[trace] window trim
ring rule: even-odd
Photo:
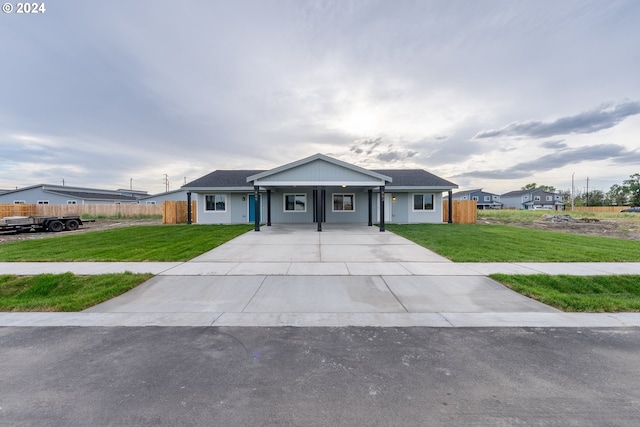
[[[341,213],[352,213],[356,211],[355,194],[356,193],[332,193],[331,202],[331,204],[332,212]],[[343,196],[343,199],[342,204],[343,208],[344,209],[340,210],[335,209],[335,196]],[[350,196],[352,201],[352,205],[351,203],[352,209],[350,210],[345,210],[344,207],[345,203],[344,202],[344,196]]]
[[[553,196],[546,196],[546,201],[553,201]]]
[[[42,205],[47,205],[49,204],[49,200],[37,200],[37,204]]]
[[[145,204],[148,205],[156,205],[156,201],[146,201]]]
[[[434,212],[436,209],[436,198],[434,193],[412,193],[411,202],[412,208],[412,212]],[[416,209],[415,206],[415,196],[423,196],[422,207],[424,208],[420,209]],[[431,204],[432,208],[430,209],[425,209],[424,206],[425,206],[424,201],[424,196],[430,196],[431,198]]]
[[[491,196],[487,195],[484,196],[484,201],[486,202],[490,202],[491,200]]]
[[[534,201],[541,201],[541,196],[534,196]]]
[[[305,193],[284,193],[283,196],[283,212],[286,213],[306,213],[308,204],[307,198],[307,194]],[[305,197],[304,198],[304,210],[297,210],[295,209],[291,210],[287,209],[287,196],[294,196],[294,208],[296,205],[296,197],[301,196]]]
[[[78,204],[76,200],[67,200],[66,204],[69,205],[76,205]]]
[[[227,201],[228,195],[225,193],[213,193],[209,194],[205,194],[204,197],[204,212],[211,213],[218,213],[227,212],[227,205],[228,205]],[[224,209],[216,209],[217,204],[216,197],[220,196],[224,197]],[[208,209],[208,205],[207,200],[208,197],[213,197],[213,205],[214,209]]]
[[[26,204],[26,201],[24,200],[14,200],[13,204]]]

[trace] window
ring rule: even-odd
[[[478,196],[474,196],[473,195],[472,200],[478,201],[479,199],[479,197]]]
[[[484,201],[487,202],[491,201],[491,196],[484,196]]]
[[[47,200],[39,200],[38,199],[37,204],[49,204],[49,201]]]
[[[146,201],[146,204],[149,205],[156,205],[156,201]]]
[[[546,200],[548,201],[552,201],[553,200],[553,196],[546,196]]]
[[[306,212],[306,194],[285,194],[284,199],[284,211],[289,212]]]
[[[205,195],[205,211],[226,211],[226,195],[220,194],[214,195]]]
[[[15,199],[14,204],[26,204],[26,201],[24,200],[16,200]]]
[[[355,194],[333,194],[333,211],[348,211],[350,212],[355,210],[354,203]]]
[[[540,201],[541,199],[541,197],[539,196],[534,196],[534,201]]]
[[[77,203],[77,201],[75,200],[67,200],[67,204],[70,205],[76,205]]]
[[[413,210],[434,210],[434,194],[414,194],[414,203]]]

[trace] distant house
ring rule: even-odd
[[[547,210],[562,210],[564,206],[561,195],[543,190],[538,188],[533,190],[522,190],[512,191],[501,195],[501,201],[505,209],[530,210],[544,209]]]
[[[186,192],[188,191],[181,189],[165,192],[143,197],[139,199],[138,204],[154,205],[161,205],[165,201],[186,201],[187,197]]]
[[[483,191],[480,189],[474,189],[470,190],[462,191],[453,193],[452,200],[473,200],[477,201],[477,208],[482,210],[487,209],[502,209],[502,204],[500,199],[500,195],[495,194]]]
[[[216,170],[181,187],[197,201],[197,222],[202,223],[265,223],[317,223],[320,229],[322,223],[339,223],[368,224],[372,222],[423,223],[443,223],[442,193],[450,191],[457,185],[421,169],[389,169],[369,170],[320,154],[268,170]]]
[[[147,196],[147,191],[121,189],[117,190],[107,190],[88,188],[56,185],[40,184],[8,191],[4,193],[0,194],[0,204],[109,204],[137,204],[141,197]]]

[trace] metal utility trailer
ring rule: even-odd
[[[0,232],[14,232],[37,231],[42,231],[59,232],[65,230],[70,231],[77,230],[85,222],[93,222],[94,220],[83,220],[78,216],[64,216],[60,217],[44,216],[14,216],[0,219]]]

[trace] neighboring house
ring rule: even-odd
[[[187,199],[186,190],[180,189],[167,192],[160,193],[153,195],[143,197],[139,199],[138,204],[156,205],[162,205],[162,202],[167,201],[184,201]]]
[[[483,191],[480,189],[471,189],[473,190],[462,191],[453,193],[453,200],[477,200],[477,209],[502,209],[502,204],[500,200],[500,195],[495,194]]]
[[[457,185],[420,169],[391,169],[369,170],[319,154],[269,170],[217,170],[181,187],[197,201],[197,223],[256,223],[260,221],[268,223],[318,223],[319,230],[322,223],[347,223],[368,224],[372,222],[421,223],[441,223],[443,218],[442,207],[442,193],[457,188]]]
[[[540,209],[553,210],[562,210],[564,206],[561,195],[551,192],[545,191],[541,189],[535,189],[533,190],[521,190],[509,192],[501,195],[501,201],[505,209],[532,210]]]
[[[0,204],[126,204],[137,203],[140,198],[147,195],[146,191],[120,189],[118,190],[106,190],[78,187],[54,185],[40,184],[8,191],[0,195]]]

